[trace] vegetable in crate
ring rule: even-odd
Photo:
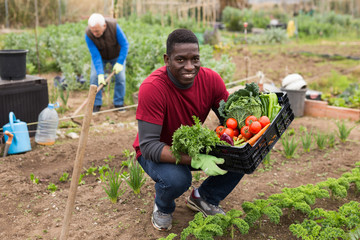
[[[262,105],[261,101],[259,97],[259,86],[253,82],[249,84],[246,84],[244,89],[240,89],[230,95],[227,101],[222,100],[218,109],[220,116],[224,117],[225,119],[232,118],[236,119],[240,130],[245,124],[245,120],[249,115],[253,115],[258,119],[262,114]]]
[[[273,92],[269,93],[263,93],[260,95],[260,99],[263,107],[263,114],[261,115],[267,116],[271,122],[273,121],[278,113],[281,109],[281,107],[278,102],[278,98],[276,93],[271,93]]]

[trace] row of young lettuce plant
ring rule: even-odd
[[[41,72],[60,72],[66,80],[67,89],[71,91],[89,88],[89,81],[91,57],[86,45],[84,37],[87,20],[75,23],[68,23],[56,26],[52,25],[38,30],[37,38],[34,31],[27,31],[20,33],[11,33],[6,35],[4,39],[4,49],[28,49],[27,60],[27,70],[29,74],[35,74]],[[140,84],[150,73],[158,67],[164,65],[163,56],[166,50],[166,41],[168,34],[172,32],[175,28],[184,27],[188,28],[196,33],[201,35],[205,29],[197,24],[188,22],[174,26],[163,26],[156,21],[152,21],[151,16],[148,16],[144,19],[134,17],[127,19],[116,19],[126,35],[129,42],[129,51],[127,59],[127,67],[126,71],[127,81],[126,101],[132,101],[132,93],[137,91]],[[225,82],[231,81],[235,70],[235,66],[228,55],[224,55],[218,60],[214,60],[213,47],[209,45],[201,45],[200,48],[202,66],[211,68],[220,74],[223,78]],[[85,85],[77,80],[80,76],[86,80]]]
[[[360,162],[357,162],[351,172],[344,173],[340,178],[330,178],[315,185],[312,184],[304,185],[294,188],[283,188],[281,193],[272,195],[267,199],[257,199],[251,202],[245,201],[242,205],[243,211],[234,209],[227,212],[225,216],[220,214],[213,216],[203,217],[202,213],[197,213],[192,221],[189,222],[189,226],[181,231],[180,239],[186,239],[190,236],[200,239],[214,239],[215,236],[230,236],[233,240],[236,227],[241,234],[247,234],[251,228],[257,225],[261,228],[261,220],[266,216],[272,223],[279,224],[280,218],[285,210],[290,215],[295,211],[299,211],[307,216],[302,223],[292,223],[289,228],[293,235],[301,239],[310,239],[314,240],[319,239],[353,239],[352,237],[360,235],[360,202],[352,201],[341,206],[338,211],[328,211],[321,208],[316,208],[312,210],[311,206],[315,204],[317,199],[322,199],[329,198],[334,200],[347,197],[350,187],[353,186],[352,191],[360,192]],[[161,238],[158,240],[168,240],[173,239],[178,236],[172,232],[165,238]]]

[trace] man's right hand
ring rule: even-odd
[[[98,77],[98,85],[102,85],[101,84],[105,86],[106,84],[106,82],[104,78],[104,74],[99,74]]]

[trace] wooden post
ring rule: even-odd
[[[97,89],[97,85],[91,85],[89,91],[88,99],[89,99],[87,106],[85,115],[80,136],[79,143],[76,155],[71,182],[71,187],[70,185],[69,193],[66,206],[62,229],[60,237],[60,240],[67,240],[69,233],[69,227],[73,209],[74,211],[74,206],[77,189],[80,175],[82,168],[85,149],[87,142],[89,129],[92,116],[93,105],[94,103]]]

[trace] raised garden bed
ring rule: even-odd
[[[323,117],[337,119],[346,119],[354,121],[360,121],[360,109],[354,109],[341,107],[329,106],[327,102],[323,101],[305,99],[304,115],[314,117]]]

